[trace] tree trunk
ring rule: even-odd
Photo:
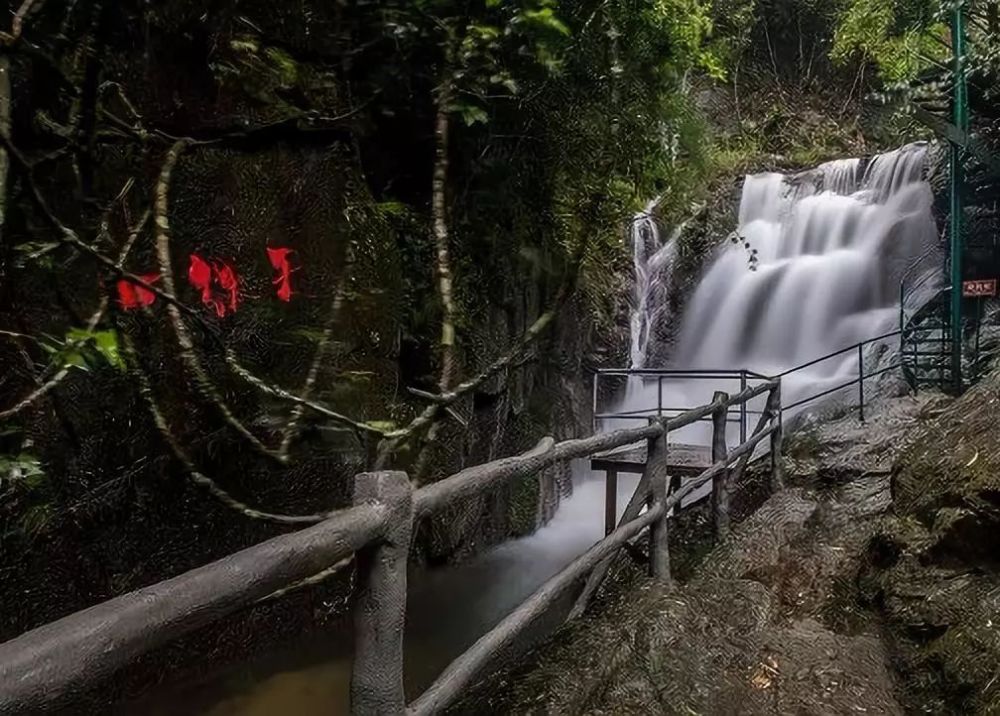
[[[449,166],[448,151],[450,120],[448,112],[451,96],[451,88],[445,84],[438,96],[435,124],[435,159],[432,182],[432,212],[437,261],[436,270],[439,292],[442,304],[442,320],[440,340],[441,354],[441,368],[438,388],[443,392],[449,389],[456,373],[455,347],[455,308],[452,290],[453,283],[449,251],[449,233],[446,204],[447,179]]]
[[[9,138],[11,127],[11,105],[12,99],[11,94],[10,61],[8,55],[2,55],[0,59],[0,133]],[[2,236],[5,223],[7,203],[7,183],[9,163],[9,159],[5,150],[0,147],[0,236]]]

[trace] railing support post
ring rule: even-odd
[[[727,536],[730,530],[728,485],[729,479],[729,472],[728,468],[714,478],[712,485],[712,505],[716,539],[721,540]],[[713,397],[713,401],[721,406],[712,413],[713,427],[712,454],[712,465],[725,460],[728,453],[726,434],[728,411],[727,401],[729,397],[726,392],[716,391]]]
[[[355,652],[351,689],[351,713],[366,716],[399,716],[405,713],[406,703],[403,678],[403,636],[406,607],[407,583],[407,565],[413,518],[412,488],[406,473],[393,471],[357,474],[354,486],[354,504],[375,502],[389,505],[392,513],[387,522],[387,533],[383,539],[357,552],[357,576],[358,592],[355,612]]]
[[[649,477],[650,494],[654,505],[666,503],[668,491],[667,458],[667,436],[666,421],[660,420],[660,425],[664,428],[661,434],[649,440],[646,467]],[[671,583],[671,570],[669,548],[669,514],[665,510],[663,515],[650,525],[650,558],[652,577],[665,584]]]
[[[605,508],[605,535],[609,535],[617,527],[617,479],[618,475],[617,470],[609,469],[605,471],[606,481]]]
[[[860,421],[863,425],[865,423],[864,400],[864,388],[863,351],[863,344],[858,344],[858,359],[859,377],[858,381],[859,391],[859,415]]]
[[[745,400],[740,405],[740,444],[744,443],[747,439],[747,405]],[[740,391],[741,393],[745,391],[748,383],[747,378],[747,372],[744,368],[741,372],[741,380]]]
[[[775,427],[770,438],[771,468],[771,483],[772,493],[783,489],[784,483],[782,456],[783,428],[782,422],[783,418],[781,388],[781,379],[778,378],[775,386],[770,392],[765,410],[769,413],[770,418]]]

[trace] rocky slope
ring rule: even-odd
[[[1000,375],[993,373],[956,401],[943,400],[923,414],[909,446],[895,462],[892,478],[893,511],[871,544],[869,565],[860,582],[864,596],[884,615],[894,637],[901,671],[906,682],[910,709],[938,713],[1000,713],[1000,460],[1000,435],[996,420],[1000,396]]]

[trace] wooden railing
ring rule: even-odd
[[[724,534],[728,527],[728,488],[761,442],[770,438],[773,483],[780,487],[781,419],[780,379],[745,389],[733,397],[717,392],[712,402],[672,418],[650,417],[648,425],[556,443],[549,437],[524,454],[469,468],[437,483],[414,490],[405,473],[389,471],[359,474],[355,479],[354,505],[317,525],[267,541],[181,575],[67,616],[0,645],[0,714],[33,713],[63,703],[157,647],[247,606],[283,587],[318,573],[355,554],[358,592],[354,609],[355,651],[351,691],[353,714],[435,714],[456,701],[465,688],[477,681],[533,622],[582,579],[589,578],[570,616],[578,614],[595,591],[615,554],[627,543],[649,529],[651,573],[663,582],[670,582],[669,515],[692,492],[712,480],[715,527]],[[437,680],[408,707],[403,686],[403,638],[407,591],[407,560],[415,522],[469,497],[558,463],[642,442],[647,441],[647,466],[617,528],[558,573],[446,668]],[[671,493],[667,474],[668,434],[710,416],[714,424],[713,465]],[[735,449],[727,450],[724,431],[730,408],[767,392],[767,404],[753,433]]]

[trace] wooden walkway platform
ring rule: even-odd
[[[626,446],[594,455],[591,459],[591,469],[605,472],[606,493],[605,498],[605,533],[610,534],[617,525],[617,478],[619,473],[643,474],[647,458],[647,443],[640,443]],[[667,470],[671,480],[670,492],[680,489],[682,479],[686,477],[692,478],[700,475],[712,465],[712,455],[710,446],[704,446],[675,443],[668,444],[667,455],[668,461]],[[698,497],[683,505],[685,507],[704,498]]]
[[[711,447],[685,444],[669,444],[667,453],[668,457],[668,473],[673,476],[688,477],[696,477],[712,465]],[[640,474],[644,471],[647,457],[647,444],[628,446],[594,455],[591,460],[591,468],[595,470]]]

